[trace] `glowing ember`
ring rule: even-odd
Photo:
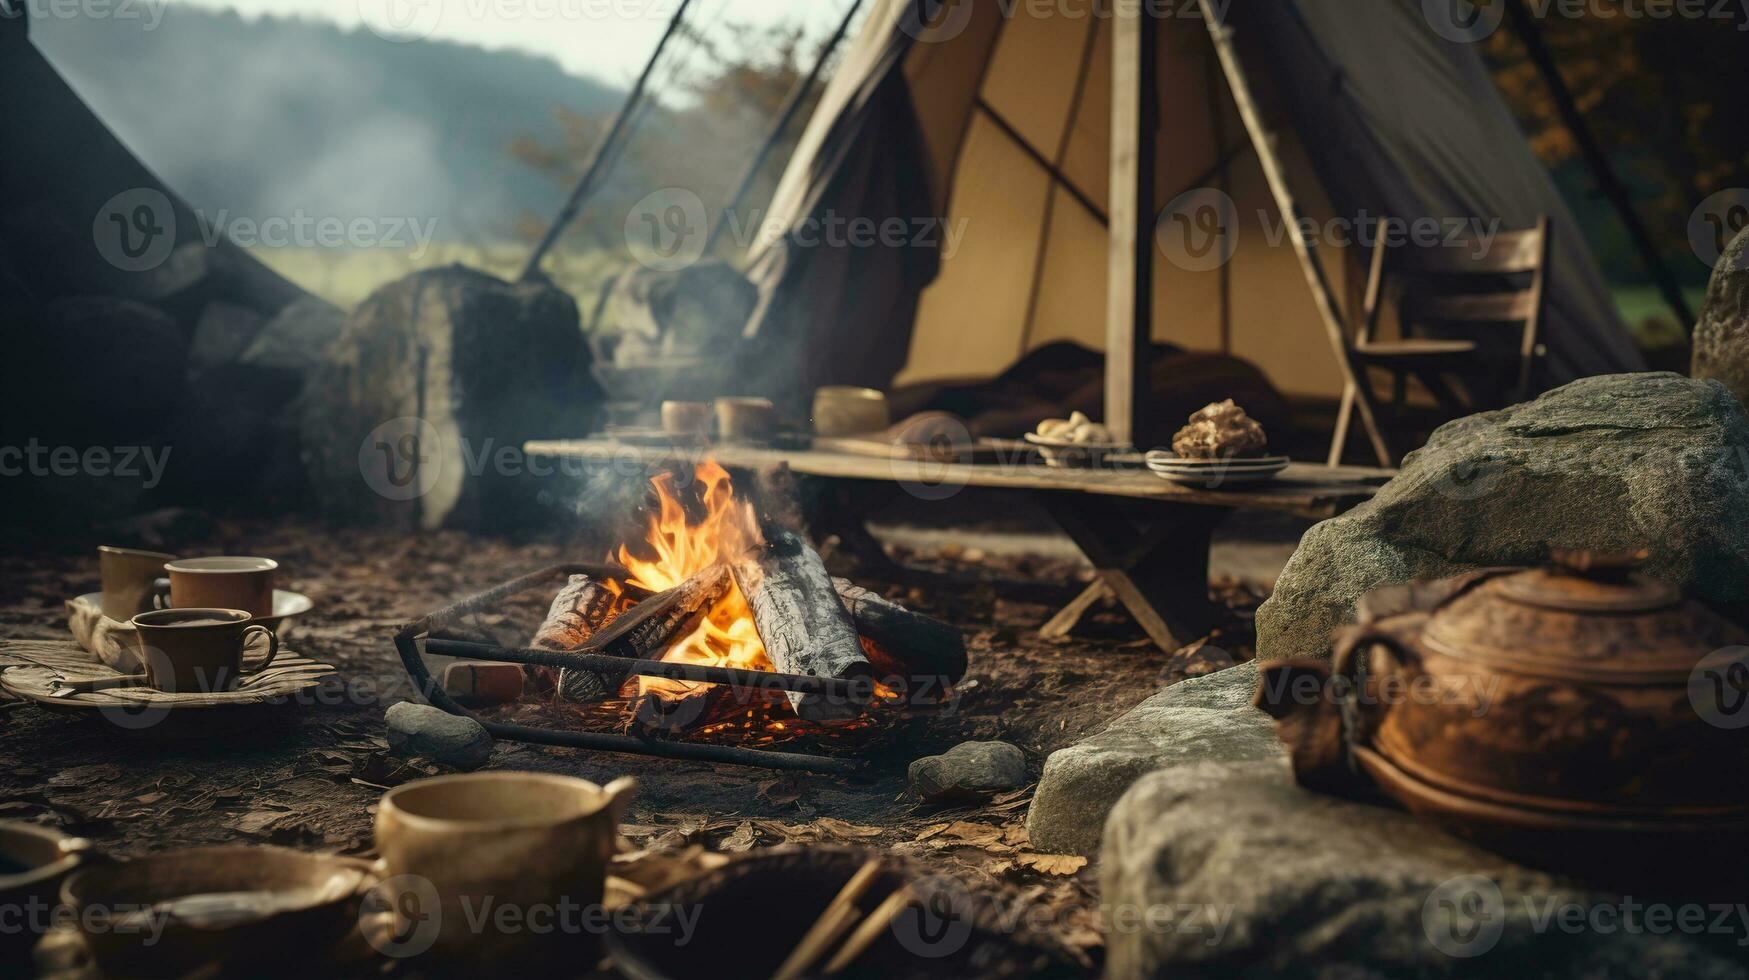
[[[695,477],[704,514],[695,524],[690,519],[669,473],[652,479],[658,503],[644,542],[653,557],[639,555],[623,544],[613,558],[629,569],[628,583],[656,593],[676,587],[693,575],[716,564],[737,562],[753,555],[763,545],[751,505],[735,498],[729,474],[712,460],[697,466]],[[691,633],[668,648],[661,660],[769,671],[773,670],[757,632],[751,609],[737,586],[732,583],[729,590],[708,612]],[[637,677],[635,693],[675,701],[703,692],[709,686],[658,678]]]

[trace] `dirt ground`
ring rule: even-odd
[[[1041,939],[1087,972],[1100,964],[1095,868],[1031,852],[1022,826],[1031,789],[958,810],[931,809],[907,797],[905,771],[911,761],[971,739],[1011,741],[1025,750],[1035,776],[1047,753],[1087,736],[1164,685],[1250,657],[1250,615],[1260,596],[1237,583],[1218,589],[1231,606],[1230,624],[1209,644],[1170,656],[1154,648],[1120,610],[1098,610],[1069,641],[1044,642],[1036,630],[1091,574],[1067,558],[994,553],[954,544],[889,550],[916,573],[862,567],[827,546],[832,570],[965,630],[972,668],[946,705],[889,720],[865,739],[842,740],[820,751],[858,756],[866,768],[855,777],[811,775],[499,742],[490,767],[569,773],[601,783],[629,774],[641,783],[625,835],[648,854],[696,846],[731,852],[791,842],[832,842],[901,852],[1019,905],[1044,904],[1055,910]],[[515,542],[448,532],[415,534],[331,529],[314,523],[200,522],[169,544],[182,553],[272,555],[281,562],[281,586],[310,595],[315,607],[286,636],[287,648],[337,667],[337,678],[301,703],[131,732],[98,720],[0,700],[0,818],[39,821],[91,839],[120,857],[203,843],[263,842],[353,854],[371,853],[372,807],[383,788],[441,770],[431,762],[393,757],[384,738],[383,709],[412,695],[390,639],[400,624],[520,573],[559,561],[599,558],[573,542]],[[64,599],[97,589],[93,539],[32,546],[0,556],[0,638],[67,638]]]

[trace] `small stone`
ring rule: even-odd
[[[974,802],[996,793],[1022,788],[1027,782],[1026,756],[1018,747],[1004,742],[964,742],[940,755],[921,758],[911,763],[907,773],[911,788],[921,800],[928,803]]]
[[[386,713],[389,747],[398,754],[423,756],[437,762],[459,769],[469,770],[481,767],[490,759],[494,744],[493,738],[477,720],[450,714],[436,707],[409,702],[402,702],[391,706]]]

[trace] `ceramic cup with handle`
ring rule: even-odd
[[[169,579],[159,579],[158,588],[168,590],[168,608],[211,608],[242,609],[257,617],[271,616],[274,611],[275,574],[279,564],[272,559],[259,557],[220,556],[171,560],[164,565]]]
[[[394,913],[393,942],[409,956],[431,949],[446,958],[486,959],[566,957],[568,962],[586,963],[602,937],[585,927],[590,909],[599,923],[607,864],[617,845],[617,826],[636,788],[635,780],[622,777],[603,787],[579,778],[535,772],[484,772],[441,776],[396,786],[381,797],[374,824],[383,904]],[[527,928],[501,929],[490,912],[511,907],[520,921],[552,923],[545,935]]]
[[[100,546],[101,607],[105,618],[125,623],[135,615],[152,608],[156,582],[164,575],[166,564],[176,560],[175,555],[113,546]]]
[[[279,651],[278,639],[272,629],[253,622],[249,611],[232,608],[176,608],[142,613],[130,620],[138,636],[140,655],[148,685],[165,693],[211,693],[235,689],[244,674],[243,654],[252,636],[265,636],[268,650],[261,660],[249,666],[252,674],[268,667]]]

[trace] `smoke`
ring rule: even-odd
[[[261,220],[301,213],[314,217],[435,219],[439,240],[487,244],[512,238],[518,213],[555,211],[564,191],[512,158],[507,147],[518,137],[552,138],[563,131],[552,112],[557,105],[592,114],[617,103],[617,94],[597,83],[567,75],[551,60],[440,42],[393,44],[361,29],[349,32],[330,23],[266,17],[252,19],[172,5],[154,30],[139,21],[41,17],[32,24],[32,39],[98,114],[137,155],[196,208]]]

